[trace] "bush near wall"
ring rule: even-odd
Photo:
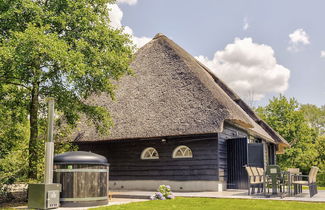
[[[321,173],[317,175],[317,182],[318,186],[320,186],[325,187],[325,173]]]

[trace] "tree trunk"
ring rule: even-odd
[[[37,148],[38,128],[38,115],[39,103],[38,99],[39,93],[39,85],[38,83],[33,85],[31,96],[30,107],[29,113],[30,115],[30,129],[29,150],[29,170],[28,177],[32,179],[37,179],[37,159],[38,161],[37,153]]]

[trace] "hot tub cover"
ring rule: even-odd
[[[79,151],[73,151],[71,152],[67,152],[60,154],[56,155],[54,158],[54,164],[88,164],[105,165],[109,165],[107,160],[106,157],[91,152]]]

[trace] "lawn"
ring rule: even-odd
[[[179,210],[202,210],[200,209],[209,210],[221,209],[224,210],[250,210],[254,209],[269,210],[283,209],[288,210],[292,209],[297,210],[311,209],[316,210],[325,210],[325,203],[315,203],[299,202],[289,201],[259,200],[237,199],[226,199],[204,198],[183,198],[179,197],[173,200],[166,200],[162,201],[158,200],[153,201],[139,202],[121,205],[115,205],[107,207],[103,207],[92,209],[93,210],[148,210],[146,209],[155,210],[168,210],[172,209]]]
[[[325,189],[324,185],[323,187],[318,186],[317,189],[320,190],[325,190]],[[308,190],[309,189],[308,186],[303,186],[303,187],[304,190]]]

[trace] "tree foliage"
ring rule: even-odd
[[[13,150],[19,143],[25,139],[27,134],[26,127],[28,126],[27,113],[25,101],[20,99],[25,97],[26,93],[25,91],[15,86],[7,85],[0,85],[0,159],[3,158]]]
[[[316,145],[317,153],[318,155],[316,159],[317,163],[318,166],[324,170],[325,168],[325,135],[321,135],[323,136],[318,136],[316,141]]]
[[[285,154],[277,156],[278,162],[281,166],[285,168],[292,167],[297,167],[301,169],[306,172],[309,171],[310,167],[314,165],[318,165],[319,163],[317,159],[319,155],[316,147],[316,143],[317,133],[315,129],[309,125],[304,116],[304,113],[299,104],[294,98],[287,99],[285,96],[281,95],[272,99],[267,106],[258,108],[257,112],[261,118],[265,120],[268,124],[290,143],[291,148],[286,149]]]
[[[308,123],[310,127],[314,127],[319,136],[325,135],[325,105],[321,107],[317,107],[316,105],[308,104],[303,104],[305,105],[301,105],[300,110],[303,112],[304,116]]]
[[[27,167],[26,167],[27,154],[28,148],[26,147],[28,140],[28,136],[29,132],[28,127],[27,110],[23,108],[25,107],[24,101],[19,99],[24,97],[25,91],[15,86],[5,85],[1,85],[0,88],[0,189],[1,187],[1,182],[6,184],[14,182],[20,176],[23,180]]]
[[[45,97],[54,97],[56,101],[56,108],[64,117],[65,122],[70,125],[74,125],[82,113],[92,121],[100,132],[107,132],[112,123],[108,112],[104,108],[90,105],[85,102],[90,95],[104,92],[112,96],[114,87],[111,80],[116,80],[130,72],[129,65],[132,56],[133,46],[128,36],[123,34],[121,30],[112,30],[109,25],[108,4],[113,2],[108,0],[0,0],[0,91],[8,88],[15,91],[11,97],[21,103],[20,109],[29,116],[29,168],[30,166],[29,177],[36,178],[40,125],[40,119],[45,114]],[[10,110],[16,109],[13,105]]]

